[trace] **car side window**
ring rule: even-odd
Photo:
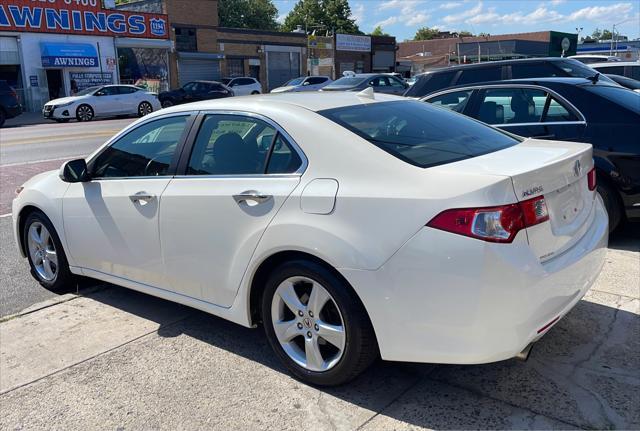
[[[237,115],[207,115],[202,123],[194,144],[187,171],[187,175],[238,175],[261,174],[265,172],[266,160],[269,148],[265,148],[263,136],[275,135],[275,129],[264,121],[255,118]]]
[[[405,88],[405,85],[399,80],[393,77],[388,77],[390,78],[387,78],[390,85],[394,87],[401,88]]]
[[[548,95],[548,105],[546,113],[543,120],[545,122],[555,122],[576,121],[579,119],[574,113],[570,111],[551,95]]]
[[[498,89],[489,89],[485,90],[483,98],[481,101],[478,117],[479,120],[489,124],[535,123],[540,122],[545,105],[546,97],[546,92],[537,89],[521,88],[500,88]]]
[[[452,110],[456,112],[462,112],[467,104],[472,94],[473,90],[464,90],[462,91],[452,92],[443,94],[427,99],[427,103],[428,102],[434,105],[443,107]]]
[[[97,96],[108,96],[119,95],[117,86],[112,86],[110,87],[104,87],[99,90],[94,94]]]
[[[502,66],[488,66],[485,67],[463,70],[461,74],[456,83],[457,85],[481,82],[498,81],[502,79]]]
[[[119,94],[130,94],[134,93],[138,91],[136,88],[127,86],[119,86],[118,88]]]
[[[311,77],[307,79],[307,83],[308,81],[310,85],[315,85],[323,83],[326,81],[326,78],[318,77]]]
[[[284,174],[296,172],[302,164],[302,160],[298,154],[282,135],[278,133],[275,140],[270,154],[268,160],[266,174]]]
[[[559,71],[554,66],[547,62],[537,62],[533,63],[516,63],[511,65],[512,79],[534,78],[539,77],[553,77],[560,76]]]
[[[198,83],[196,82],[189,82],[182,87],[185,91],[190,92],[196,91],[195,90]]]
[[[165,118],[152,121],[143,124],[132,130],[104,150],[91,164],[92,177],[97,178],[156,176],[167,175],[177,147],[184,132],[188,116],[184,115]]]

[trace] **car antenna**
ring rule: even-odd
[[[374,100],[375,100],[375,95],[374,91],[372,87],[368,87],[363,90],[357,93],[357,97],[364,98],[368,98]]]
[[[597,73],[593,76],[586,79],[589,79],[594,84],[596,84],[598,82],[600,75],[600,73]]]

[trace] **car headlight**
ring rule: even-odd
[[[68,106],[72,104],[74,102],[69,102],[65,103],[59,104],[54,105],[55,108],[59,108]]]

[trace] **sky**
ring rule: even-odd
[[[424,26],[436,27],[443,31],[460,31],[465,30],[474,33],[502,34],[549,30],[577,33],[576,28],[582,28],[581,36],[590,35],[595,28],[611,30],[616,23],[616,32],[627,36],[631,39],[640,38],[640,0],[467,0],[349,0],[352,13],[361,31],[369,33],[379,24],[385,32],[395,36],[398,41],[412,39],[417,29]],[[280,12],[278,20],[282,21],[298,0],[275,0],[274,3]]]

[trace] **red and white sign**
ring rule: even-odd
[[[115,9],[102,9],[100,0],[2,0],[0,7],[0,31],[34,32],[129,37],[142,38],[169,39],[167,14],[159,14],[127,11]]]

